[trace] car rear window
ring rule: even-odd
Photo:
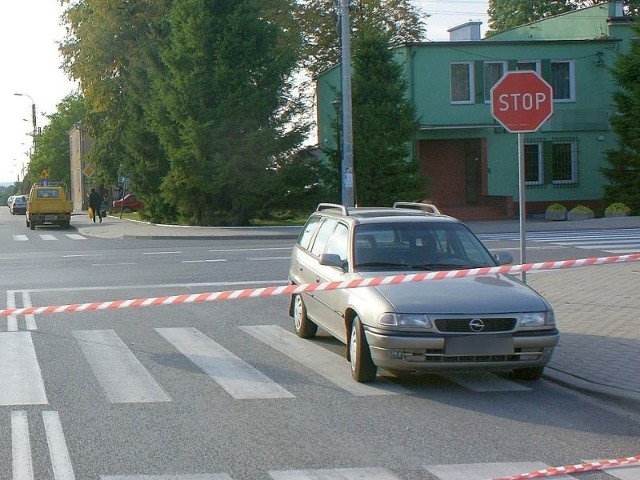
[[[38,189],[36,193],[38,198],[59,198],[59,190],[55,189]]]

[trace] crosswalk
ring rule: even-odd
[[[11,236],[15,242],[26,242],[34,240],[53,241],[57,241],[64,238],[68,238],[72,240],[85,240],[88,238],[79,234],[73,233],[41,234],[32,234],[16,234]]]
[[[162,385],[138,357],[140,353],[115,331],[108,329],[97,330],[72,330],[72,336],[78,347],[78,361],[86,364],[96,381],[84,380],[87,384],[99,390],[100,397],[110,404],[158,404],[175,401],[167,392],[171,390],[171,385]],[[190,327],[150,328],[150,333],[188,360],[204,374],[203,378],[218,385],[223,393],[237,400],[286,399],[296,397],[293,393],[263,372],[197,329]],[[312,342],[303,339],[278,325],[238,326],[239,335],[247,334],[246,342],[258,342],[274,349],[296,364],[289,368],[306,368],[310,378],[317,374],[346,394],[356,396],[383,396],[408,395],[415,393],[382,374],[375,383],[361,384],[352,380],[348,364],[343,356]],[[31,331],[0,332],[0,371],[7,373],[0,375],[0,406],[33,405],[47,405],[56,401],[47,391]],[[444,374],[439,377],[470,391],[479,392],[530,391],[531,388],[500,375],[476,374]]]
[[[599,250],[618,255],[640,253],[640,229],[615,229],[611,230],[558,231],[536,232],[527,232],[526,236],[527,242],[544,242],[560,247],[567,247],[594,250]],[[479,234],[478,236],[483,242],[500,241],[518,241],[520,237],[519,233],[497,233],[493,234]]]

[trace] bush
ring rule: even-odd
[[[606,207],[605,214],[614,215],[629,215],[631,210],[626,204],[619,202],[615,202],[617,203],[613,203]]]
[[[582,205],[579,205],[571,209],[570,213],[579,214],[594,214],[593,210],[586,206]]]
[[[549,212],[565,212],[568,210],[564,206],[558,203],[555,203],[548,206],[546,211]]]

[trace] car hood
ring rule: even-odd
[[[403,283],[399,285],[384,285],[362,289],[367,290],[372,289],[381,294],[396,312],[409,313],[450,314],[496,314],[522,312],[543,311],[550,309],[549,305],[536,291],[508,275],[487,275],[468,277]],[[382,275],[393,275],[398,272],[362,273],[363,279]]]

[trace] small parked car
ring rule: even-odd
[[[311,339],[321,327],[345,344],[353,378],[360,383],[374,381],[380,368],[393,373],[430,373],[460,371],[510,371],[515,378],[527,380],[539,379],[559,340],[552,306],[538,293],[512,275],[493,274],[333,290],[312,290],[292,296],[289,308],[298,337]],[[325,282],[356,281],[380,276],[489,267],[512,263],[512,256],[504,251],[492,255],[466,225],[454,218],[441,214],[434,205],[398,202],[392,207],[349,207],[333,204],[320,204],[305,224],[293,249],[289,273],[289,283],[298,285]]]
[[[144,207],[143,202],[134,194],[126,194],[123,199],[117,199],[112,202],[113,211],[116,212],[122,211],[127,212],[135,212],[143,209]]]
[[[22,215],[26,214],[28,199],[26,195],[17,195],[12,197],[9,207],[11,215],[22,214]]]

